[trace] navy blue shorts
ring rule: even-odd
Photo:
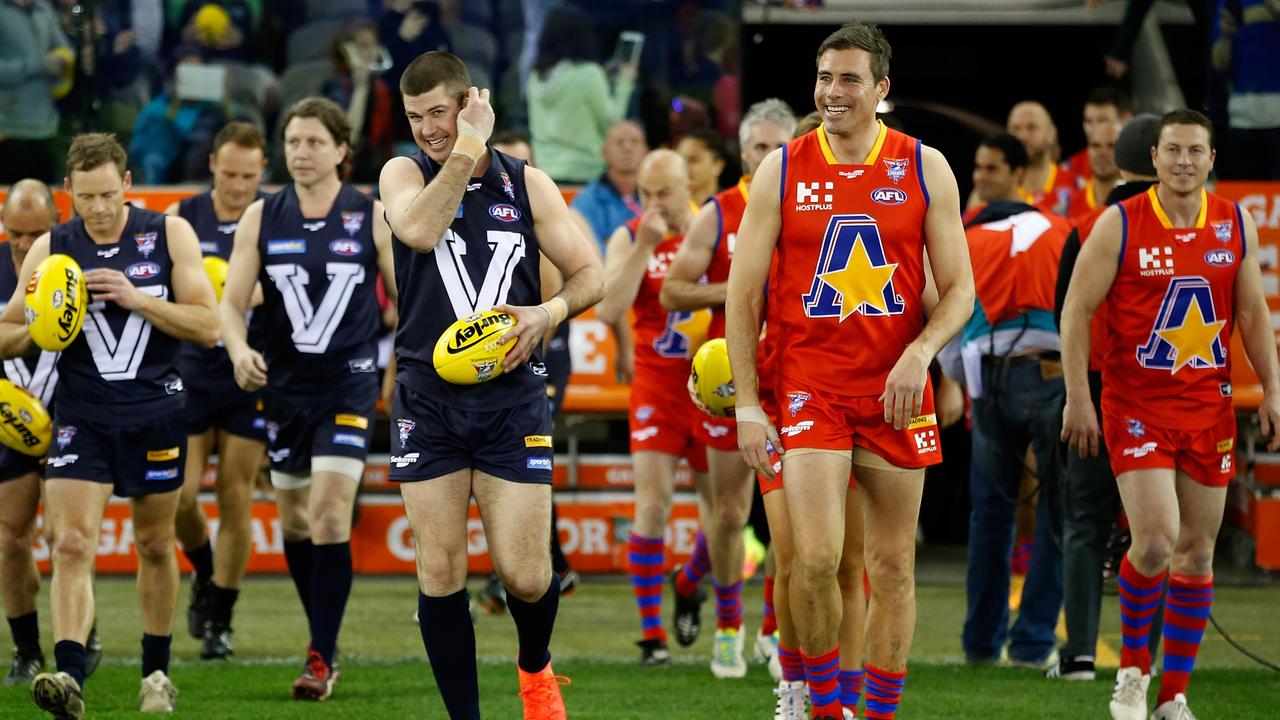
[[[312,458],[320,456],[334,456],[365,460],[368,453],[377,398],[377,384],[372,382],[367,391],[347,393],[326,404],[294,406],[269,396],[265,399],[266,433],[272,470],[288,473],[310,473]]]
[[[567,321],[560,326],[550,342],[548,351],[545,355],[545,364],[548,372],[547,381],[547,396],[551,414],[553,418],[559,414],[564,401],[564,396],[571,372],[571,353],[568,345],[569,333],[569,324]]]
[[[41,470],[41,463],[42,457],[26,455],[4,446],[0,446],[0,482],[16,479],[34,472],[38,474]]]
[[[267,439],[261,392],[250,393],[239,389],[203,389],[189,386],[186,407],[186,430],[188,435],[200,435],[212,428],[234,435],[265,443]]]
[[[114,494],[121,497],[134,497],[177,490],[183,485],[184,458],[186,451],[185,410],[180,409],[138,424],[118,425],[85,422],[57,411],[54,420],[54,438],[49,453],[46,474],[51,478],[83,480],[113,485]]]
[[[547,401],[541,397],[520,406],[493,411],[471,411],[456,409],[431,400],[398,382],[392,404],[390,479],[396,482],[408,482],[432,479],[466,468],[473,468],[502,479],[515,482],[548,484],[552,482],[553,452],[551,437],[551,418]]]

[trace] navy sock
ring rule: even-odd
[[[169,670],[170,651],[172,635],[160,636],[144,634],[142,640],[142,677],[146,677],[156,670],[160,670],[167,675]]]
[[[570,566],[563,552],[559,538],[558,531],[558,519],[555,505],[553,501],[551,511],[551,538],[550,536],[552,567],[553,571],[563,577],[570,570]]]
[[[532,603],[523,601],[511,593],[507,593],[507,606],[516,625],[518,637],[518,667],[528,673],[540,672],[550,661],[549,645],[557,614],[560,589],[560,578],[553,572],[550,585],[541,598]]]
[[[210,602],[208,614],[209,619],[221,623],[230,624],[233,608],[238,598],[239,589],[222,588],[215,583],[210,585]]]
[[[445,597],[429,597],[419,592],[419,622],[422,638],[441,697],[451,720],[480,720],[474,627],[470,620],[468,592],[464,589]]]
[[[207,539],[204,544],[198,548],[188,549],[184,548],[184,554],[192,565],[195,571],[197,579],[203,581],[207,581],[212,578],[213,572],[213,561],[211,544]]]
[[[283,545],[287,566],[305,611],[309,619],[311,614],[310,601],[314,555],[312,542],[309,538],[296,541],[284,540]]]
[[[86,670],[86,649],[84,645],[78,642],[69,640],[64,640],[56,643],[54,649],[56,667],[58,671],[65,672],[77,681],[82,690],[84,686]]]
[[[18,650],[24,655],[40,654],[37,612],[33,612],[13,618],[8,618],[8,622],[14,643]]]
[[[310,618],[311,640],[312,649],[321,654],[327,664],[332,665],[339,631],[352,584],[352,562],[350,542],[314,546],[313,563],[318,571],[313,573],[311,587]]]

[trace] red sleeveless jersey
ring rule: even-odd
[[[1072,154],[1062,166],[1075,177],[1078,183],[1082,183],[1092,178],[1092,170],[1089,160],[1087,147]]]
[[[1029,203],[1045,212],[1062,216],[1066,214],[1069,196],[1077,187],[1076,177],[1070,172],[1053,163],[1050,167],[1050,172],[1043,186],[1038,188],[1024,188],[1030,198]]]
[[[1090,339],[1089,370],[1095,372],[1101,372],[1105,362],[1107,335],[1106,314],[1107,302],[1102,302],[1096,309],[1090,325]],[[1079,242],[1082,247],[1100,216],[1105,210],[1106,206],[1096,208],[1075,220]]]
[[[672,312],[662,307],[659,297],[665,276],[683,240],[683,235],[667,235],[657,246],[648,259],[646,270],[632,307],[632,325],[636,375],[665,374],[682,384],[689,370],[690,359],[705,337],[708,315],[706,311]],[[634,243],[640,218],[636,218],[625,224]]]
[[[1096,184],[1094,179],[1090,178],[1085,183],[1083,187],[1075,190],[1069,195],[1065,217],[1072,223],[1078,225],[1081,221],[1097,211],[1101,203],[1106,198],[1098,198],[1096,192]]]
[[[777,247],[778,260],[777,285],[770,290],[770,304],[777,303],[777,376],[843,395],[879,395],[884,389],[885,379],[907,345],[917,337],[923,326],[922,293],[925,287],[923,222],[929,199],[922,177],[920,141],[881,125],[878,139],[862,164],[838,164],[822,127],[785,145],[781,177],[781,227]]]
[[[1217,424],[1224,413],[1231,413],[1229,348],[1234,316],[1234,290],[1238,270],[1245,253],[1240,210],[1234,202],[1202,190],[1200,214],[1193,228],[1173,228],[1153,186],[1145,193],[1121,202],[1123,229],[1119,268],[1108,298],[1107,326],[1110,339],[1103,372],[1103,411],[1150,419],[1152,423],[1173,429],[1196,430]]]
[[[727,282],[738,229],[744,214],[749,194],[750,177],[742,177],[735,186],[717,193],[711,200],[717,212],[718,228],[712,259],[706,273],[706,282],[711,283],[722,283]],[[725,317],[723,305],[711,308],[712,318],[707,334],[707,339],[723,338],[725,334]]]

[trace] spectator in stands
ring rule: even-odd
[[[1280,0],[1219,0],[1211,55],[1213,68],[1228,75],[1230,90],[1227,107],[1229,124],[1226,146],[1218,167],[1221,177],[1236,179],[1280,179],[1280,71]]]
[[[676,77],[672,77],[672,88],[675,93],[697,98],[709,107],[716,131],[725,137],[736,137],[738,120],[741,116],[740,80],[738,74],[739,62],[738,27],[728,15],[715,10],[701,10],[694,15],[686,33],[683,45],[683,62],[674,66]]]
[[[1058,331],[1053,321],[1053,290],[1062,248],[1071,228],[1066,221],[1026,204],[1019,186],[1017,169],[1028,163],[1022,141],[1004,133],[985,138],[975,154],[974,185],[988,205],[966,227],[978,301],[973,316],[958,339],[965,385],[972,399],[971,505],[967,581],[968,607],[962,639],[967,664],[995,664],[1006,650],[1013,665],[1047,667],[1055,658],[1055,628],[1062,600],[1062,557],[1052,534],[1059,501],[1055,492],[1039,492],[1034,542],[1017,620],[1010,629],[1010,568],[1015,512],[1020,503],[1018,488],[1028,447],[1033,448],[1042,489],[1053,487],[1047,479],[1056,468],[1057,435],[1056,418],[1064,396]]]
[[[325,86],[322,95],[333,101],[345,110],[351,129],[351,152],[347,154],[345,177],[348,182],[376,183],[381,168],[393,153],[393,140],[391,128],[392,93],[380,79],[379,73],[386,68],[376,26],[371,20],[357,20],[333,39],[330,56],[335,75]]]
[[[137,116],[150,97],[149,79],[143,75],[144,63],[133,25],[133,14],[128,0],[109,0],[87,6],[90,17],[88,23],[79,22],[69,8],[63,11],[64,28],[68,28],[68,35],[78,44],[80,64],[77,86],[62,105],[65,110],[76,114],[80,120],[93,122],[95,129],[116,134],[119,141],[127,147]],[[71,26],[80,28],[74,33],[68,26],[69,19]]]
[[[461,0],[434,0],[440,7],[440,20],[449,38],[453,53],[466,63],[473,85],[495,91],[496,67],[499,55],[497,41],[489,30],[477,22],[477,17],[483,15],[484,3],[471,1],[465,3]]]
[[[571,203],[571,209],[581,214],[590,226],[603,255],[605,249],[604,244],[616,228],[638,216],[641,210],[637,192],[637,179],[639,167],[648,150],[642,129],[632,121],[624,120],[615,123],[607,129],[602,154],[606,170],[581,190]]]
[[[1047,678],[1090,681],[1096,678],[1095,655],[1098,636],[1104,562],[1107,558],[1108,540],[1118,515],[1122,512],[1121,499],[1104,440],[1100,436],[1097,456],[1080,457],[1076,452],[1065,452],[1066,466],[1062,481],[1063,515],[1063,591],[1066,639],[1060,650],[1060,662],[1047,670]],[[1055,291],[1055,324],[1060,325],[1063,306],[1081,246],[1104,208],[1145,192],[1158,181],[1150,152],[1158,140],[1160,118],[1150,114],[1137,116],[1124,126],[1115,144],[1115,161],[1122,180],[1105,198],[1105,204],[1080,220],[1068,237],[1062,253]],[[1096,340],[1092,345],[1088,378],[1094,408],[1100,408],[1102,350]],[[1154,627],[1148,640],[1153,657],[1161,635],[1157,627],[1163,617],[1158,609],[1151,613]],[[1105,328],[1105,307],[1100,307],[1092,322],[1095,328]]]
[[[383,77],[388,83],[395,83],[412,61],[424,52],[453,50],[448,33],[441,22],[439,5],[432,0],[388,0],[378,21],[379,37],[391,56],[392,66]],[[417,151],[397,87],[390,87],[392,98],[391,121],[396,154],[411,154]]]
[[[1126,92],[1113,86],[1100,86],[1091,92],[1084,104],[1082,125],[1086,143],[1086,147],[1071,155],[1064,163],[1065,167],[1077,179],[1077,184],[1081,185],[1092,177],[1088,149],[1088,145],[1095,130],[1108,124],[1117,125],[1116,131],[1132,117],[1130,98]]]
[[[684,158],[690,178],[690,196],[692,201],[700,206],[721,189],[720,178],[726,167],[727,161],[727,152],[723,138],[710,128],[700,128],[685,134],[676,147],[676,151]]]
[[[179,29],[178,44],[194,44],[200,47],[207,62],[219,64],[227,68],[227,91],[230,97],[265,117],[273,114],[278,98],[278,80],[272,71],[261,63],[259,52],[262,33],[262,5],[250,0],[185,0],[175,26]],[[260,118],[256,118],[258,126],[263,124]]]
[[[129,155],[137,182],[147,184],[201,180],[209,178],[208,161],[214,137],[225,123],[233,119],[250,120],[252,115],[225,97],[220,101],[193,99],[187,94],[192,91],[178,83],[178,68],[189,64],[204,65],[202,50],[196,46],[184,45],[175,52],[176,63],[174,73],[166,89],[143,109],[135,125]]]
[[[606,170],[601,154],[608,128],[624,116],[635,84],[636,66],[622,65],[612,89],[602,66],[597,60],[594,31],[586,14],[575,6],[565,5],[555,9],[547,17],[539,43],[539,51],[527,87],[530,130],[540,168],[560,183],[589,183]]]
[[[1115,78],[1123,78],[1128,72],[1134,46],[1147,14],[1155,3],[1155,0],[1127,0],[1125,11],[1111,46],[1104,56],[1105,71]],[[1204,0],[1187,0],[1186,4],[1191,10],[1196,28],[1206,28],[1209,24],[1209,3]],[[1104,0],[1084,0],[1085,6],[1091,9],[1101,4]],[[1203,45],[1199,46],[1196,54],[1203,57]]]
[[[1028,203],[1044,211],[1060,215],[1065,214],[1069,193],[1077,187],[1074,177],[1067,171],[1059,168],[1056,157],[1058,137],[1056,127],[1046,108],[1037,101],[1024,101],[1016,104],[1010,111],[1007,122],[1007,131],[1016,137],[1024,144],[1029,162],[1022,183],[1022,189],[1029,198]]]
[[[0,0],[0,158],[0,184],[9,184],[25,177],[52,181],[56,164],[51,142],[58,130],[59,114],[54,104],[54,92],[67,92],[62,86],[69,82],[75,59],[70,42],[60,28],[57,15],[49,3],[39,0]]]

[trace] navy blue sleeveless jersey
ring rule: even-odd
[[[183,343],[179,349],[178,364],[179,372],[187,386],[212,391],[238,392],[239,388],[234,379],[233,367],[225,349],[221,344],[214,348],[205,348],[192,343]],[[234,244],[234,235],[240,221],[220,222],[213,205],[211,190],[180,200],[177,213],[191,224],[199,241],[202,256],[216,256],[228,261]],[[259,192],[257,199],[265,198],[268,194]]]
[[[81,332],[58,360],[59,380],[55,395],[60,417],[77,418],[106,423],[141,423],[164,414],[182,410],[185,390],[175,365],[179,340],[155,329],[141,314],[124,309],[113,302],[93,301],[92,292]],[[71,255],[85,272],[103,267],[120,271],[142,292],[172,302],[171,270],[172,262],[167,243],[166,218],[164,214],[129,206],[125,227],[116,243],[98,244],[89,236],[80,217],[54,227],[51,232],[50,253]]]
[[[41,400],[48,411],[52,412],[52,400],[57,381],[57,361],[60,353],[43,351],[33,345],[31,351],[25,356],[3,361],[4,376],[15,384],[26,389]],[[0,245],[0,311],[6,306],[17,287],[17,270],[13,265],[12,244],[7,242]]]
[[[255,310],[253,325],[263,337],[249,337],[254,346],[262,348],[268,367],[269,389],[283,400],[295,405],[327,400],[352,382],[376,378],[376,341],[382,327],[376,295],[377,253],[373,237],[373,200],[350,185],[344,184],[326,218],[304,218],[292,184],[264,200],[259,240],[264,303]]]
[[[529,306],[540,304],[539,248],[524,176],[525,162],[491,149],[489,167],[481,178],[472,178],[453,221],[433,250],[422,254],[393,238],[398,293],[399,323],[396,334],[397,382],[436,401],[464,410],[481,411],[511,408],[545,397],[546,369],[537,350],[528,363],[487,382],[468,386],[455,385],[441,379],[435,371],[432,359],[434,346],[445,329],[456,320],[501,304]],[[440,166],[420,152],[413,156],[428,184],[440,170]]]

